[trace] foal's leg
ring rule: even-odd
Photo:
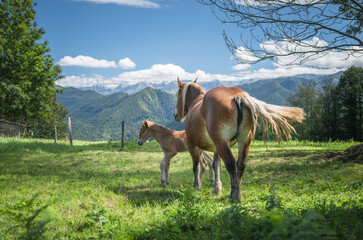
[[[201,150],[197,147],[190,147],[189,145],[189,151],[193,161],[194,182],[194,188],[201,188],[202,183],[201,178],[201,176],[203,176],[205,169],[205,164],[203,170],[203,164],[201,160]]]
[[[166,185],[169,185],[170,183],[169,170],[171,159],[178,153],[174,153],[174,155],[170,155],[170,158],[168,162],[167,161],[165,167],[166,181]]]
[[[166,186],[168,184],[167,181],[169,178],[169,167],[168,167],[170,164],[171,158],[175,156],[177,154],[173,152],[165,152],[164,155],[164,157],[160,164],[161,178],[161,180],[162,186]]]
[[[222,186],[222,184],[220,180],[220,174],[221,162],[219,157],[218,154],[215,153],[214,155],[213,162],[214,176],[215,174],[214,188],[212,192],[212,193],[221,194]]]
[[[230,149],[229,145],[225,142],[220,142],[222,143],[215,144],[217,151],[218,155],[223,159],[227,170],[229,172],[231,184],[231,194],[230,199],[240,201],[242,198],[241,190],[240,186],[241,180],[238,178],[237,171],[236,161]]]
[[[213,163],[213,159],[204,151],[202,151],[202,155],[201,155],[205,160],[208,165],[209,169],[209,180],[212,184],[214,181],[214,176]]]
[[[203,177],[205,173],[206,168],[208,163],[206,159],[205,159],[203,155],[203,151],[199,151],[201,152],[200,155],[199,161],[200,169],[199,177],[200,181],[200,184],[202,184]]]

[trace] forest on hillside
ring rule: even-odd
[[[306,112],[305,121],[301,124],[293,124],[297,132],[292,138],[303,140],[323,141],[336,140],[351,140],[362,141],[362,101],[363,71],[361,67],[352,67],[347,70],[337,79],[335,75],[311,79],[296,77],[262,80],[247,84],[236,86],[248,92],[253,96],[268,103],[273,104],[302,107]],[[102,95],[93,91],[88,91],[72,88],[64,88],[62,93],[57,95],[58,99],[68,110],[68,114],[72,119],[74,138],[81,140],[119,140],[121,136],[121,122],[125,120],[126,130],[126,139],[135,139],[144,120],[153,121],[173,129],[180,130],[184,128],[183,123],[174,122],[173,116],[176,100],[174,95],[160,90],[148,87],[132,95],[124,93],[116,93],[109,95]],[[263,140],[263,133],[261,128],[257,128],[256,139]],[[275,139],[270,131],[266,139]]]

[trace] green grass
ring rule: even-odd
[[[291,141],[280,144],[269,142],[265,146],[263,142],[256,141],[252,144],[247,167],[242,182],[243,200],[240,204],[228,201],[230,190],[229,176],[223,165],[221,175],[223,190],[220,197],[211,193],[213,187],[205,175],[201,191],[192,189],[193,181],[192,164],[189,153],[179,153],[172,161],[170,169],[171,185],[165,188],[161,187],[159,164],[163,156],[157,142],[148,142],[142,147],[138,147],[135,142],[127,142],[124,148],[128,151],[119,152],[120,143],[99,142],[95,143],[75,141],[72,147],[66,141],[55,144],[51,141],[37,140],[6,139],[0,138],[0,239],[263,239],[363,239],[363,165],[354,163],[343,163],[336,159],[328,159],[329,153],[341,151],[357,143],[351,142],[338,142],[320,143]],[[237,148],[233,148],[233,152],[237,155]]]

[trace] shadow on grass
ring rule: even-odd
[[[97,151],[101,150],[114,151],[119,151],[119,143],[97,143],[91,144],[70,146],[65,144],[56,144],[49,142],[29,141],[15,141],[0,142],[0,153],[4,152],[8,153],[11,158],[9,158],[1,164],[0,175],[9,175],[43,177],[45,178],[55,176],[55,181],[59,181],[63,184],[67,184],[70,182],[81,182],[91,186],[96,182],[98,186],[104,186],[107,190],[119,195],[123,195],[137,205],[141,205],[146,202],[150,203],[157,202],[162,203],[172,198],[179,199],[180,196],[169,188],[162,189],[160,181],[160,171],[156,168],[153,170],[145,170],[141,169],[131,170],[124,170],[125,162],[112,163],[117,165],[114,165],[112,170],[106,165],[101,166],[102,162],[91,156],[91,160],[88,162],[88,156],[80,159],[77,158],[75,153],[86,151]],[[272,184],[276,184],[277,180],[271,180],[269,175],[274,174],[276,179],[282,174],[288,172],[293,173],[290,177],[286,178],[286,173],[284,176],[284,181],[293,180],[300,176],[302,180],[306,175],[311,174],[311,170],[316,169],[329,171],[330,167],[330,163],[326,161],[321,161],[328,151],[324,150],[289,150],[284,149],[280,150],[257,152],[251,155],[250,162],[257,158],[262,160],[262,164],[251,167],[248,162],[245,175],[249,175],[253,180],[252,172],[257,172],[259,176],[257,179],[260,182],[268,181]],[[192,170],[192,164],[188,162],[189,166],[186,170],[177,172],[170,171],[172,184],[178,184],[187,181],[186,186],[192,190],[193,175]],[[131,152],[135,151],[152,152],[160,151],[157,143],[147,143],[150,145],[143,147],[138,147],[134,142],[127,142],[124,148]],[[45,152],[62,154],[60,158],[49,161],[49,156],[37,155],[29,160],[25,150],[31,152],[40,150]],[[223,166],[224,177],[222,180],[224,188],[230,190],[230,181],[226,170]],[[266,158],[286,158],[287,161],[269,164],[263,163]],[[203,188],[205,188],[208,181],[208,170],[203,181]],[[120,178],[132,182],[124,184],[120,182]],[[127,167],[133,165],[132,161],[129,161]]]
[[[168,202],[172,202],[182,197],[179,191],[174,190],[169,188],[165,188],[160,190],[154,188],[150,188],[150,186],[143,185],[139,185],[134,187],[130,187],[122,185],[111,185],[106,188],[111,191],[118,195],[123,195],[127,197],[127,199],[137,206],[141,206],[147,204],[151,205],[163,203],[167,204]]]
[[[322,155],[332,152],[333,151],[327,150],[308,150],[304,149],[304,150],[279,149],[277,150],[268,150],[260,152],[253,152],[252,150],[249,156],[249,159],[253,158],[251,159],[257,158],[265,160],[265,159],[278,158],[305,158],[309,157],[310,160],[318,160],[322,158]]]
[[[24,162],[20,161],[18,165],[2,165],[6,167],[0,170],[0,175],[15,175],[19,176],[42,177],[46,179],[51,179],[48,177],[54,177],[63,183],[74,182],[78,181],[83,182],[88,182],[93,181],[99,184],[106,184],[113,181],[119,181],[120,177],[129,179],[131,181],[135,181],[137,180],[142,182],[142,179],[145,179],[150,176],[160,179],[160,171],[141,170],[133,171],[124,171],[119,167],[111,171],[107,165],[102,168],[96,166],[98,162],[94,162],[93,165],[88,165],[87,161],[83,159],[75,161],[69,161],[69,164],[47,162],[43,162],[38,157],[38,159]],[[82,170],[83,164],[87,165]]]
[[[290,209],[274,208],[272,212],[266,211],[256,211],[249,209],[237,204],[233,204],[229,207],[224,208],[218,212],[207,210],[214,207],[213,203],[203,204],[203,199],[193,198],[183,198],[178,210],[169,214],[165,213],[165,221],[140,231],[136,239],[249,239],[280,239],[284,240],[291,239],[361,239],[363,226],[363,208],[357,205],[343,207],[332,204],[323,206],[316,204],[314,208],[306,209],[300,214],[296,214]]]
[[[57,143],[45,140],[35,140],[12,139],[8,139],[8,140],[0,142],[0,153],[6,153],[15,152],[19,153],[26,152],[34,152],[39,151],[51,153],[74,153],[88,151],[98,151],[102,150],[117,151],[121,151],[121,142],[93,142],[95,143],[88,142],[84,144],[80,142],[75,141],[72,146],[68,143],[70,142],[60,141]],[[130,141],[124,143],[124,151],[128,151],[132,152],[135,151],[152,152],[159,151],[160,149],[159,145],[154,143],[154,142],[149,144],[148,147],[142,148],[137,145],[136,141]]]

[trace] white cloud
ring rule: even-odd
[[[159,8],[160,6],[160,5],[152,1],[146,0],[73,0],[76,1],[84,1],[96,3],[101,4],[114,4],[132,6],[136,7],[153,8]]]
[[[333,51],[326,55],[311,61],[306,62],[304,65],[309,66],[323,68],[348,68],[353,65],[358,66],[363,66],[363,52],[357,53],[350,56],[345,52],[341,52]]]
[[[186,71],[181,67],[173,64],[155,64],[150,68],[141,70],[124,72],[115,77],[111,77],[107,78],[100,75],[88,76],[83,75],[79,76],[67,76],[64,78],[57,81],[57,84],[66,87],[88,87],[96,85],[103,85],[109,88],[113,88],[123,83],[131,83],[144,82],[156,83],[176,81],[177,77],[183,80],[194,80],[197,76],[199,81],[211,81],[216,79],[220,80],[229,81],[238,81],[241,77],[237,77],[232,75],[214,74],[204,72],[206,71],[198,70],[194,73],[190,73]]]
[[[283,41],[276,44],[269,41],[261,44],[260,47],[272,53],[280,54],[284,54],[295,51],[300,52],[311,52],[306,54],[302,56],[310,58],[301,65],[303,66],[309,66],[319,68],[348,68],[353,65],[359,66],[363,65],[363,48],[355,48],[361,51],[351,55],[348,51],[340,52],[333,50],[327,53],[322,53],[316,54],[317,50],[321,47],[325,47],[328,43],[316,37],[309,41],[304,41],[300,44],[292,43],[288,41]],[[277,63],[282,65],[286,65],[292,62],[299,63],[298,55],[290,55],[288,56],[281,56],[277,57]]]
[[[90,77],[85,75],[80,75],[82,76],[67,76],[64,78],[57,81],[56,84],[67,87],[88,87],[98,85],[103,85],[105,84],[109,86],[117,87],[117,85],[112,85],[112,82],[109,81],[102,76],[100,75],[94,75]]]
[[[238,47],[234,56],[232,56],[232,59],[239,59],[246,62],[254,62],[259,60],[259,58],[254,56],[252,53],[243,47]]]
[[[252,66],[249,64],[238,64],[234,66],[233,65],[232,69],[235,70],[239,71],[248,69]]]
[[[113,61],[109,61],[102,59],[97,59],[87,56],[80,55],[74,58],[70,56],[66,56],[61,59],[58,64],[62,66],[75,66],[91,68],[116,68],[116,63]]]
[[[135,68],[136,64],[128,58],[121,59],[116,65],[116,61],[110,61],[102,59],[97,59],[87,56],[79,55],[79,56],[72,58],[74,57],[66,56],[64,57],[57,63],[61,66],[74,66],[90,68],[116,68],[127,69],[131,69]]]
[[[249,0],[234,0],[235,4],[239,5],[248,6],[262,6],[266,5],[266,2],[261,1]]]
[[[260,48],[271,54],[284,55],[293,52],[307,52],[303,55],[300,55],[295,54],[283,56],[277,56],[275,66],[288,65],[292,63],[299,64],[301,59],[306,58],[309,59],[299,66],[318,68],[328,68],[332,69],[337,68],[348,68],[353,65],[358,66],[363,66],[363,48],[355,47],[355,50],[359,50],[354,53],[347,51],[344,52],[333,50],[329,52],[315,54],[318,52],[319,48],[327,46],[327,42],[316,37],[309,41],[304,41],[299,44],[294,43],[290,41],[283,41],[276,43],[272,41],[267,41],[260,44]],[[243,47],[236,48],[236,54],[231,58],[238,60],[254,62],[260,59],[254,55]],[[238,70],[244,66],[238,66],[233,67],[234,70]]]
[[[235,4],[247,6],[264,6],[274,4],[274,5],[289,4],[291,5],[292,1],[290,0],[267,0],[263,1],[249,0],[234,0]],[[293,3],[294,5],[292,6],[299,5],[305,5],[305,6],[309,4],[310,5],[314,3],[319,3],[320,0],[294,0]]]
[[[170,64],[157,64],[150,67],[152,68],[133,71],[127,71],[113,77],[106,77],[99,75],[88,76],[84,75],[78,76],[67,76],[64,78],[57,81],[57,84],[66,87],[89,87],[97,85],[102,85],[107,88],[114,88],[121,84],[134,84],[140,82],[160,83],[176,81],[177,76],[182,80],[192,80],[198,77],[198,81],[211,81],[217,79],[223,81],[244,81],[262,79],[269,79],[281,77],[293,76],[301,74],[332,74],[346,69],[342,68],[325,68],[325,69],[302,66],[278,67],[274,69],[269,69],[263,68],[256,70],[245,70],[232,75],[217,74],[207,73],[202,70],[198,70],[193,73],[187,71],[178,65]]]
[[[194,80],[197,76],[199,81],[209,81],[217,79],[230,81],[237,80],[237,78],[233,76],[227,75],[217,74],[213,74],[207,73],[201,70],[197,70],[196,72],[192,73],[187,72],[181,67],[177,65],[171,64],[156,64],[151,67],[152,68],[135,71],[130,71],[122,73],[117,76],[111,79],[115,82],[127,82],[134,83],[143,81],[157,83],[165,82],[176,81],[176,78]]]
[[[250,71],[243,71],[236,74],[237,78],[239,76],[241,80],[258,79],[271,79],[281,77],[286,77],[298,75],[303,74],[316,74],[325,75],[334,74],[340,71],[346,70],[343,68],[326,68],[324,69],[320,68],[316,68],[305,66],[291,66],[289,67],[280,67],[273,69],[259,68],[261,69]]]
[[[358,52],[353,55],[350,55],[346,52],[331,51],[331,52],[315,56],[311,56],[309,60],[300,65],[286,66],[298,57],[293,55],[277,57],[277,63],[273,65],[276,67],[272,69],[261,68],[257,70],[249,71],[245,71],[241,65],[241,72],[235,75],[240,76],[244,79],[269,79],[281,77],[293,76],[301,74],[333,74],[340,71],[343,71],[353,65],[358,66],[363,66],[363,52]],[[284,54],[293,51],[313,51],[320,47],[325,47],[328,43],[315,37],[310,41],[306,41],[299,45],[287,41],[283,41],[276,44],[272,41],[268,41],[260,44],[260,47],[271,53]],[[253,61],[258,60],[251,53],[242,47],[241,47],[236,50],[236,57]],[[240,66],[236,65],[233,69],[237,70]]]
[[[126,58],[119,60],[118,65],[120,68],[125,69],[133,69],[137,66],[136,65],[133,61],[126,57]]]

